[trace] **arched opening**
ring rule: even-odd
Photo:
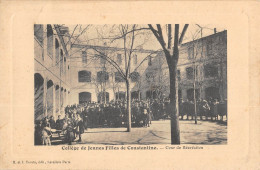
[[[90,71],[82,70],[84,71],[79,71],[78,74],[78,81],[81,82],[91,82],[91,72]]]
[[[59,43],[57,39],[55,37],[55,58],[57,66],[59,66],[59,63],[58,65],[59,61]]]
[[[79,93],[79,104],[91,102],[91,93],[87,92],[83,92]]]
[[[43,25],[41,24],[34,24],[34,35],[38,41],[39,41],[42,46],[43,46],[43,38],[44,40],[43,35],[44,31],[43,30]]]
[[[220,100],[220,97],[219,88],[215,87],[209,87],[205,89],[205,96],[206,100],[211,100],[211,101],[216,99]]]
[[[66,75],[66,67],[67,69],[66,62],[66,57],[64,57],[64,74]],[[66,77],[67,76],[65,76],[65,77]]]
[[[39,120],[43,118],[44,116],[44,105],[43,100],[44,88],[44,80],[42,76],[38,73],[37,73],[35,74],[34,75],[34,116],[35,120]]]
[[[64,89],[64,105],[66,108],[67,104],[67,91],[68,90]]]
[[[109,102],[109,93],[107,92],[102,92],[104,93],[100,92],[98,95],[98,103],[105,103]]]
[[[134,91],[132,92],[131,93],[131,97],[132,99],[136,99],[140,100],[141,99],[141,95],[140,91]]]
[[[97,72],[97,80],[99,83],[103,83],[108,81],[109,80],[109,76],[108,72],[104,71],[101,71]]]
[[[124,82],[124,79],[120,73],[121,72],[115,72],[115,82]]]
[[[63,59],[64,61],[63,56],[63,50],[61,48],[60,53],[60,69],[62,74],[63,72],[63,66],[64,68],[63,63]]]
[[[138,82],[140,78],[140,74],[137,72],[132,72],[130,75],[131,81],[134,82]]]
[[[178,90],[178,99],[179,103],[182,102],[182,90]]]
[[[47,50],[48,54],[52,59],[53,55],[53,33],[52,26],[49,24],[47,24]]]
[[[126,93],[121,91],[120,92],[116,92],[116,100],[121,100],[121,101],[126,99]]]
[[[158,95],[159,94],[155,92],[157,91],[148,90],[147,92],[146,90],[146,99],[156,99]]]
[[[82,51],[82,63],[88,64],[87,63],[87,52],[86,51]]]
[[[64,98],[64,94],[63,87],[61,87],[60,96],[60,108],[61,108],[60,112],[61,114],[63,110]]]
[[[48,116],[52,116],[53,114],[53,101],[54,103],[53,98],[54,85],[52,80],[49,80],[47,83],[47,91],[46,96],[47,108],[47,112]]]
[[[194,101],[194,89],[192,88],[193,89],[188,89],[187,92],[187,99],[190,101]],[[200,94],[199,89],[196,89],[195,91],[196,99],[197,101],[200,97]]]
[[[59,88],[60,90],[59,85],[56,85],[55,90],[55,103],[56,113],[60,114],[59,113],[59,109],[60,107],[59,98],[60,97],[59,94],[60,96]]]

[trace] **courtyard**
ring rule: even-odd
[[[170,135],[170,120],[161,120],[159,121],[152,121],[152,124],[148,128],[142,127],[136,128],[132,128],[131,132],[126,132],[126,128],[90,128],[86,130],[84,134],[82,134],[82,141],[77,143],[77,139],[72,143],[73,145],[78,144],[97,145],[95,144],[108,145],[137,145],[170,144],[171,142]],[[195,144],[216,145],[220,145],[227,144],[227,127],[226,122],[216,121],[198,121],[198,124],[196,124],[191,120],[180,120],[180,132],[181,144]],[[52,144],[65,144],[59,139],[57,134],[54,134]]]

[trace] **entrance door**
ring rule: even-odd
[[[79,104],[91,102],[91,93],[87,92],[83,92],[79,93]]]

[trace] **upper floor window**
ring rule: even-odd
[[[97,80],[99,83],[103,83],[108,81],[109,80],[109,76],[108,72],[104,71],[101,71],[97,72]]]
[[[66,57],[64,57],[64,72],[66,76]]]
[[[120,64],[122,63],[122,55],[121,54],[117,54],[117,63]]]
[[[193,47],[189,47],[188,50],[188,57],[189,59],[193,59],[194,57],[194,48]]]
[[[146,73],[146,78],[147,82],[150,82],[154,81],[155,76],[153,72],[150,72]]]
[[[137,55],[135,53],[134,58],[134,63],[136,66],[137,62]]]
[[[106,64],[106,60],[105,57],[107,56],[101,55],[100,58],[100,64],[105,65]]]
[[[118,82],[124,82],[124,78],[122,76],[119,72],[115,72],[115,81]]]
[[[210,38],[207,42],[207,54],[212,54],[212,49],[213,51],[212,46],[212,40]]]
[[[34,35],[43,47],[43,38],[44,40],[43,33],[43,25],[41,24],[34,24]]]
[[[186,75],[187,79],[193,79],[194,76],[193,69],[192,67],[188,67],[187,69],[186,67]]]
[[[194,70],[194,67],[187,67],[186,70],[186,78],[189,79],[193,79],[194,78],[194,74],[196,71],[196,77],[198,74],[198,66],[196,66],[196,70]]]
[[[48,54],[52,59],[53,55],[53,32],[52,27],[49,23],[47,26],[47,50]]]
[[[78,81],[81,82],[91,82],[91,72],[87,71],[83,70],[85,71],[79,71],[78,74]]]
[[[148,56],[148,66],[151,66],[152,64],[152,57],[150,56]]]
[[[60,62],[59,59],[59,43],[57,39],[55,39],[55,58],[57,66],[59,66],[58,62],[59,63]]]
[[[60,53],[60,65],[61,73],[63,73],[63,62],[64,58],[63,57],[63,50],[61,48]]]
[[[177,77],[180,82],[181,79],[181,75],[180,70],[177,70]]]
[[[133,82],[137,82],[140,78],[140,74],[137,72],[132,72],[130,75],[131,81]]]
[[[86,51],[82,51],[82,61],[83,63],[87,63],[87,52]]]
[[[218,75],[218,67],[212,64],[208,64],[204,66],[204,73],[205,77],[208,77],[206,78],[211,77],[217,77]]]

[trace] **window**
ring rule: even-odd
[[[194,57],[194,48],[193,47],[189,47],[188,50],[188,57],[189,59],[193,59]]]
[[[34,27],[34,35],[40,43],[43,47],[43,25],[41,24],[35,24]]]
[[[150,72],[146,73],[146,78],[147,82],[151,82],[154,81],[154,76],[153,72]]]
[[[60,69],[62,74],[63,72],[63,59],[64,61],[63,56],[63,52],[64,51],[60,50]]]
[[[148,56],[148,66],[151,66],[152,64],[152,60],[151,56]]]
[[[100,71],[98,72],[97,73],[97,80],[99,83],[103,83],[108,81],[109,79],[109,74],[105,71]]]
[[[212,40],[210,38],[207,42],[207,54],[212,54]]]
[[[84,103],[92,102],[91,101],[91,93],[87,92],[83,92],[79,93],[79,104]]]
[[[208,64],[204,66],[204,74],[206,78],[211,77],[217,77],[218,75],[218,67],[216,65],[210,64]]]
[[[52,59],[53,55],[53,32],[52,27],[49,23],[47,26],[47,50],[48,54]]]
[[[194,75],[193,74],[193,68],[192,67],[188,67],[187,69],[186,67],[186,75],[187,79],[192,79]]]
[[[187,92],[187,99],[190,101],[194,101],[194,89],[188,89]],[[200,93],[199,89],[195,89],[195,97],[197,101],[200,97]]]
[[[81,82],[91,82],[91,72],[87,71],[83,70],[85,71],[79,71],[78,74],[78,81]]]
[[[105,65],[106,63],[106,61],[105,56],[100,56],[100,64]]]
[[[64,72],[66,76],[66,57],[64,57]]]
[[[137,82],[140,78],[140,74],[137,72],[132,72],[130,75],[131,81],[133,82]]]
[[[59,43],[57,39],[55,39],[55,56],[57,67],[59,67],[59,63],[58,65],[59,61]]]
[[[118,82],[124,82],[124,78],[122,76],[119,72],[115,72],[115,81]]]
[[[135,53],[134,58],[134,63],[136,66],[137,62],[137,55]]]
[[[181,78],[180,70],[177,70],[177,77],[180,82]]]
[[[82,62],[86,64],[87,62],[87,52],[86,51],[82,51]]]
[[[117,63],[120,64],[122,63],[122,55],[121,54],[117,54]]]
[[[193,79],[194,77],[194,73],[195,69],[194,71],[193,67],[190,67],[186,68],[186,78],[189,79]],[[198,66],[196,66],[196,77],[198,74]]]

